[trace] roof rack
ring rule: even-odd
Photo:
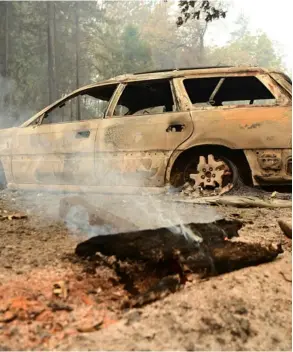
[[[134,75],[143,74],[155,73],[176,71],[187,70],[201,69],[205,69],[222,68],[227,68],[236,67],[234,66],[197,66],[199,67],[194,67],[172,68],[160,70],[146,71],[141,72],[137,72],[133,73]]]

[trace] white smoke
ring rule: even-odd
[[[195,242],[201,242],[201,238],[184,225],[193,222],[207,222],[214,221],[217,215],[214,209],[201,207],[196,208],[180,204],[155,196],[144,187],[145,176],[135,171],[127,175],[120,171],[116,164],[123,164],[123,155],[120,160],[103,160],[103,164],[100,170],[105,168],[109,171],[106,176],[107,184],[112,190],[112,195],[91,194],[89,186],[93,181],[84,177],[78,186],[84,200],[90,204],[129,221],[138,229],[146,229],[162,227],[167,227],[190,240],[192,237]],[[61,190],[53,194],[48,192],[49,184],[59,184],[60,180],[52,178],[48,184],[42,184],[42,191],[32,192],[19,192],[11,197],[14,204],[19,210],[26,210],[31,214],[37,213],[43,217],[59,221],[59,202],[70,194]],[[0,76],[0,129],[17,126],[33,115],[22,109],[18,112],[11,106],[11,98],[17,88],[14,81]],[[118,231],[111,224],[107,223],[100,225],[90,225],[88,215],[81,206],[74,206],[67,215],[66,224],[70,232],[78,230],[90,236],[110,234]],[[48,144],[44,143],[36,145],[36,153],[33,157],[36,170],[45,167],[47,162],[41,157],[50,153],[48,149],[52,141],[48,140]],[[119,186],[134,185],[141,188],[143,194],[127,195],[127,186],[125,188],[125,195],[115,195],[115,186]],[[71,160],[80,158],[79,153],[67,149],[66,152],[70,153]],[[132,230],[124,227],[123,231]]]
[[[32,111],[26,106],[19,107],[14,104],[14,98],[17,93],[17,86],[16,82],[12,79],[7,77],[2,77],[0,74],[0,129],[4,129],[18,126],[24,122],[33,115]]]

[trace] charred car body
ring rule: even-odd
[[[44,109],[19,127],[0,130],[0,183],[11,188],[34,189],[38,188],[72,190],[122,191],[129,192],[141,187],[150,187],[154,191],[168,184],[178,187],[190,180],[203,188],[223,187],[229,184],[235,184],[240,178],[246,183],[253,185],[289,185],[292,179],[291,96],[292,82],[285,74],[252,67],[215,67],[124,75],[79,89]]]

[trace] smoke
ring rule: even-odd
[[[214,209],[183,204],[170,201],[170,197],[162,196],[155,196],[144,187],[148,177],[140,158],[134,158],[129,162],[133,163],[130,172],[125,173],[125,157],[122,152],[117,154],[113,152],[107,153],[108,157],[97,159],[95,154],[84,147],[82,143],[69,133],[62,132],[60,125],[60,131],[53,136],[48,133],[38,134],[35,128],[32,138],[18,137],[8,141],[7,136],[15,131],[5,130],[0,133],[0,159],[3,165],[4,171],[12,170],[12,179],[7,181],[23,184],[35,184],[40,191],[34,192],[27,192],[8,193],[13,205],[20,210],[26,210],[32,217],[36,214],[45,219],[56,221],[60,220],[59,213],[60,201],[69,194],[62,190],[62,183],[65,187],[74,185],[85,201],[90,204],[128,221],[134,225],[136,229],[147,229],[163,227],[167,227],[190,240],[201,243],[201,238],[183,225],[192,222],[207,222],[214,221],[217,215]],[[17,126],[33,115],[23,109],[12,108],[12,97],[16,90],[16,85],[14,81],[0,76],[0,129]],[[89,237],[133,230],[126,227],[118,229],[107,223],[100,225],[90,225],[89,216],[82,205],[72,206],[66,217],[66,225],[71,233],[81,232]],[[106,185],[113,194],[93,194],[90,190],[91,185]],[[141,194],[129,195],[126,189],[130,186],[134,186],[141,190]],[[60,191],[53,193],[49,191],[52,185],[59,185]],[[11,167],[10,149],[12,144],[14,151],[13,162]],[[4,178],[0,168],[0,185]],[[126,194],[115,193],[118,188]]]
[[[15,98],[17,95],[17,86],[16,82],[12,79],[7,77],[0,76],[0,129],[4,129],[18,126],[24,122],[33,115],[32,111],[25,106],[21,107],[15,105]]]
[[[123,222],[119,228],[105,221],[105,224],[101,225],[90,224],[88,213],[82,205],[78,204],[71,207],[66,217],[66,223],[69,229],[73,232],[78,230],[90,237],[100,235],[111,234],[136,230],[156,229],[162,227],[168,228],[176,235],[183,236],[189,241],[201,243],[202,239],[199,234],[195,233],[185,225],[192,222],[201,223],[208,223],[220,218],[214,208],[200,205],[196,206],[191,204],[179,203],[170,198],[172,196],[163,195],[159,196],[148,193],[143,195],[139,194],[133,195],[115,195],[115,188],[112,189],[114,194],[108,195],[103,195],[83,194],[83,200],[97,207],[97,216],[102,215],[99,210],[108,212],[126,221],[127,225]]]
[[[7,78],[2,78],[4,77],[0,76],[0,124],[0,128],[6,128],[11,126],[8,126],[12,123],[12,119],[9,115],[9,108],[8,103],[9,105],[9,99],[15,88],[14,82],[11,80]]]
[[[97,208],[96,215],[101,216],[99,210],[107,212],[126,221],[118,228],[105,219],[105,223],[100,224],[90,223],[90,215],[86,208],[81,204],[77,204],[70,207],[65,219],[65,224],[71,234],[75,235],[81,234],[89,238],[95,236],[138,230],[153,229],[162,227],[169,228],[173,233],[184,237],[188,240],[200,243],[202,240],[200,236],[189,229],[185,224],[194,222],[201,223],[206,223],[214,221],[221,218],[214,208],[201,205],[195,205],[177,202],[171,196],[165,195],[158,196],[150,193],[146,194],[116,194],[114,186],[111,194],[94,194],[85,190],[86,185],[80,187],[81,193],[75,194],[82,198],[85,202]],[[8,192],[15,206],[20,210],[28,212],[29,216],[37,216],[45,220],[56,221],[60,221],[60,204],[64,198],[70,197],[74,194],[65,192],[48,192],[44,184],[44,191],[38,193],[36,192],[21,191],[14,193]]]

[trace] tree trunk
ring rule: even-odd
[[[48,72],[49,94],[49,103],[51,103],[56,100],[57,95],[56,92],[56,86],[55,63],[55,34],[54,30],[55,26],[55,6],[54,2],[48,1],[47,4],[47,26],[48,24],[47,30],[48,40],[47,45],[48,43]]]
[[[1,22],[0,31],[0,85],[2,89],[0,93],[0,107],[6,114],[9,110],[11,94],[11,90],[9,85],[9,81],[6,79],[9,75],[9,38],[10,40],[9,31],[9,23],[11,2],[0,2],[0,24]]]
[[[58,100],[61,94],[60,89],[60,78],[61,76],[59,71],[60,69],[60,58],[58,44],[58,40],[56,40],[57,36],[57,29],[58,31],[57,24],[56,13],[58,13],[58,3],[54,2],[54,39],[55,37],[54,50],[55,54],[57,53],[57,55],[55,55],[55,71],[56,89],[56,95]]]
[[[4,68],[3,72],[5,77],[9,76],[8,75],[8,68],[9,50],[9,10],[10,4],[11,3],[7,2],[5,4],[5,53]]]
[[[207,23],[206,21],[203,27],[204,28],[200,28],[199,33],[199,51],[198,60],[200,65],[203,65],[205,62],[205,53],[204,38],[207,28]]]
[[[0,5],[0,23],[2,24],[0,28],[0,74],[3,78],[8,76],[8,63],[9,41],[9,11],[10,3],[8,2],[1,2]]]
[[[76,89],[79,88],[80,84],[79,79],[79,63],[80,57],[79,59],[80,42],[80,38],[79,19],[79,3],[80,2],[76,1],[75,6],[75,17],[76,37],[76,82]],[[80,108],[80,99],[81,98],[77,97],[77,114],[76,119],[79,120],[81,119]]]

